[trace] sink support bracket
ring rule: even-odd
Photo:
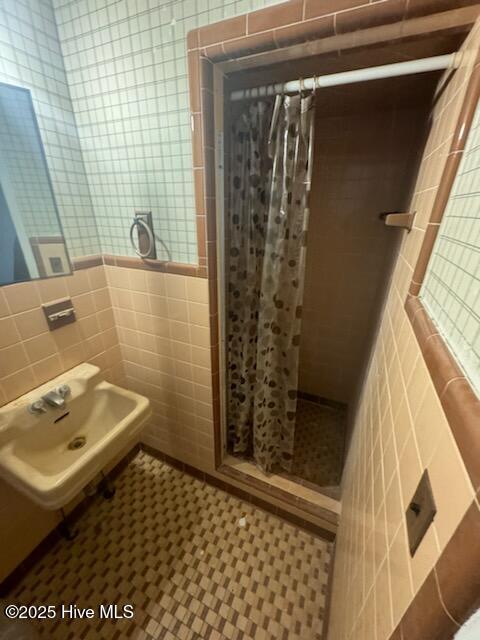
[[[114,497],[116,490],[111,480],[101,470],[100,474],[102,478],[98,486],[98,492],[102,494],[105,499],[110,500]]]
[[[58,531],[63,538],[69,541],[74,540],[78,534],[78,530],[72,526],[72,521],[70,517],[65,513],[63,509],[60,509],[62,519],[57,528]]]

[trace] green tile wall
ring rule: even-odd
[[[478,107],[442,221],[422,288],[420,296],[430,315],[478,393],[480,396],[480,107]]]
[[[175,261],[195,263],[197,259],[186,55],[186,34],[193,28],[275,3],[262,0],[177,0],[168,2],[159,0],[53,0],[73,105],[102,248],[105,253],[132,255],[128,234],[135,208],[153,211],[155,230],[167,244]],[[159,258],[166,256],[158,243]]]

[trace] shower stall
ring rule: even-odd
[[[450,55],[362,70],[362,55],[345,54],[342,59],[306,58],[294,65],[284,64],[230,73],[224,82],[223,155],[225,203],[220,244],[223,297],[221,312],[223,335],[223,411],[225,455],[252,465],[266,476],[284,477],[334,498],[340,497],[342,472],[355,411],[399,245],[413,218],[412,190],[428,129],[432,105],[442,90],[439,79],[445,68],[455,63]],[[309,80],[290,82],[301,75]],[[409,213],[403,218],[392,214]]]

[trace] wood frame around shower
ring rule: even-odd
[[[442,13],[437,13],[429,0],[388,0],[366,3],[361,0],[291,0],[284,3],[197,29],[187,34],[188,64],[199,266],[207,272],[210,308],[211,354],[215,465],[219,471],[287,502],[292,506],[299,506],[288,493],[222,465],[219,324],[217,275],[216,188],[214,102],[214,66],[239,70],[295,58],[347,50],[354,52],[379,44],[418,38],[454,29],[467,31],[479,15],[478,3],[472,2],[461,8],[455,0],[442,1]],[[447,164],[405,306],[466,467],[476,488],[480,488],[480,437],[477,432],[480,416],[480,403],[453,359],[418,299],[418,295],[438,227],[458,166],[466,135],[461,136],[459,125]],[[453,619],[462,624],[476,602],[475,569],[480,563],[480,511],[474,502],[391,636],[391,640],[451,639]],[[462,111],[462,123],[469,125],[479,94],[480,70],[477,65]]]

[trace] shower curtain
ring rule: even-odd
[[[297,95],[292,97],[278,95],[274,102],[260,101],[249,104],[232,125],[229,155],[231,159],[227,235],[228,250],[227,261],[227,409],[229,450],[234,453],[250,456],[263,471],[290,470],[293,454],[297,390],[301,316],[308,217],[308,204],[313,148],[314,96]]]

